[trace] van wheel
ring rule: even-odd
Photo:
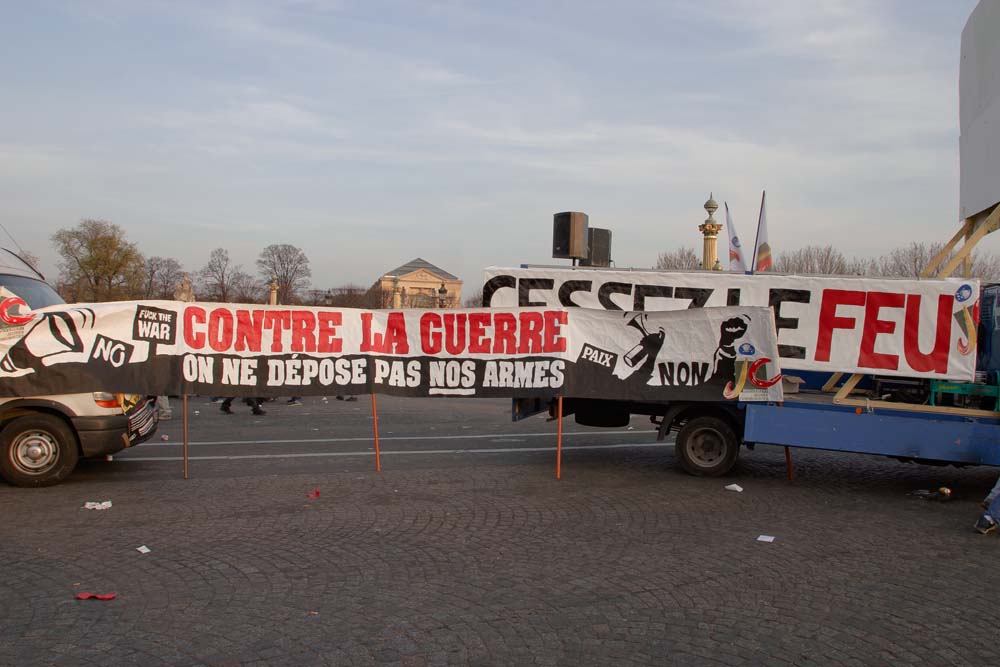
[[[38,414],[19,417],[9,422],[0,433],[0,476],[14,485],[25,487],[38,487],[56,484],[64,480],[74,469],[79,459],[77,440],[75,434],[62,419],[48,415]]]
[[[690,420],[680,430],[676,438],[675,448],[683,468],[689,473],[698,476],[720,476],[728,473],[735,463],[739,452],[739,442],[733,430],[727,422],[717,417],[702,416]]]

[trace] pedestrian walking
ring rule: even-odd
[[[982,534],[988,534],[996,531],[998,521],[1000,521],[1000,477],[981,504],[985,510],[976,523],[974,527],[976,531]]]
[[[162,421],[165,420],[170,420],[172,417],[172,412],[168,396],[164,395],[156,396],[156,405],[158,412],[158,419]]]

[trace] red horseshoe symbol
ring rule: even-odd
[[[0,304],[0,320],[11,325],[19,325],[26,324],[34,318],[35,314],[30,312],[26,315],[14,315],[9,312],[12,307],[17,306],[22,306],[28,310],[28,304],[22,299],[18,297],[10,297],[5,299]]]
[[[751,363],[748,373],[748,380],[755,386],[761,388],[767,388],[772,386],[781,380],[783,374],[779,373],[771,379],[759,379],[756,374],[759,368],[772,360],[768,358],[763,357]]]

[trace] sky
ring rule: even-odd
[[[551,259],[553,213],[569,210],[586,212],[591,226],[612,229],[612,257],[618,267],[651,267],[660,253],[688,245],[699,254],[707,195],[729,204],[742,239],[754,235],[762,190],[766,190],[769,239],[774,254],[811,244],[833,245],[849,256],[875,256],[912,241],[943,242],[958,228],[958,68],[961,31],[977,0],[705,0],[520,2],[278,0],[233,2],[116,0],[3,2],[0,69],[0,220],[20,246],[38,256],[50,280],[59,272],[51,235],[88,217],[116,222],[146,256],[175,257],[189,273],[199,270],[218,246],[251,273],[261,248],[281,242],[302,248],[310,258],[313,288],[371,284],[382,274],[419,256],[466,281],[466,295],[479,289],[484,267],[568,263]]]

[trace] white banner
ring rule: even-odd
[[[611,310],[657,311],[722,306],[771,306],[774,315],[782,368],[973,381],[975,368],[976,329],[978,321],[979,283],[976,279],[917,280],[760,274],[751,276],[716,272],[675,272],[546,268],[514,269],[491,267],[485,271],[484,304],[495,307],[536,306],[542,305]]]

